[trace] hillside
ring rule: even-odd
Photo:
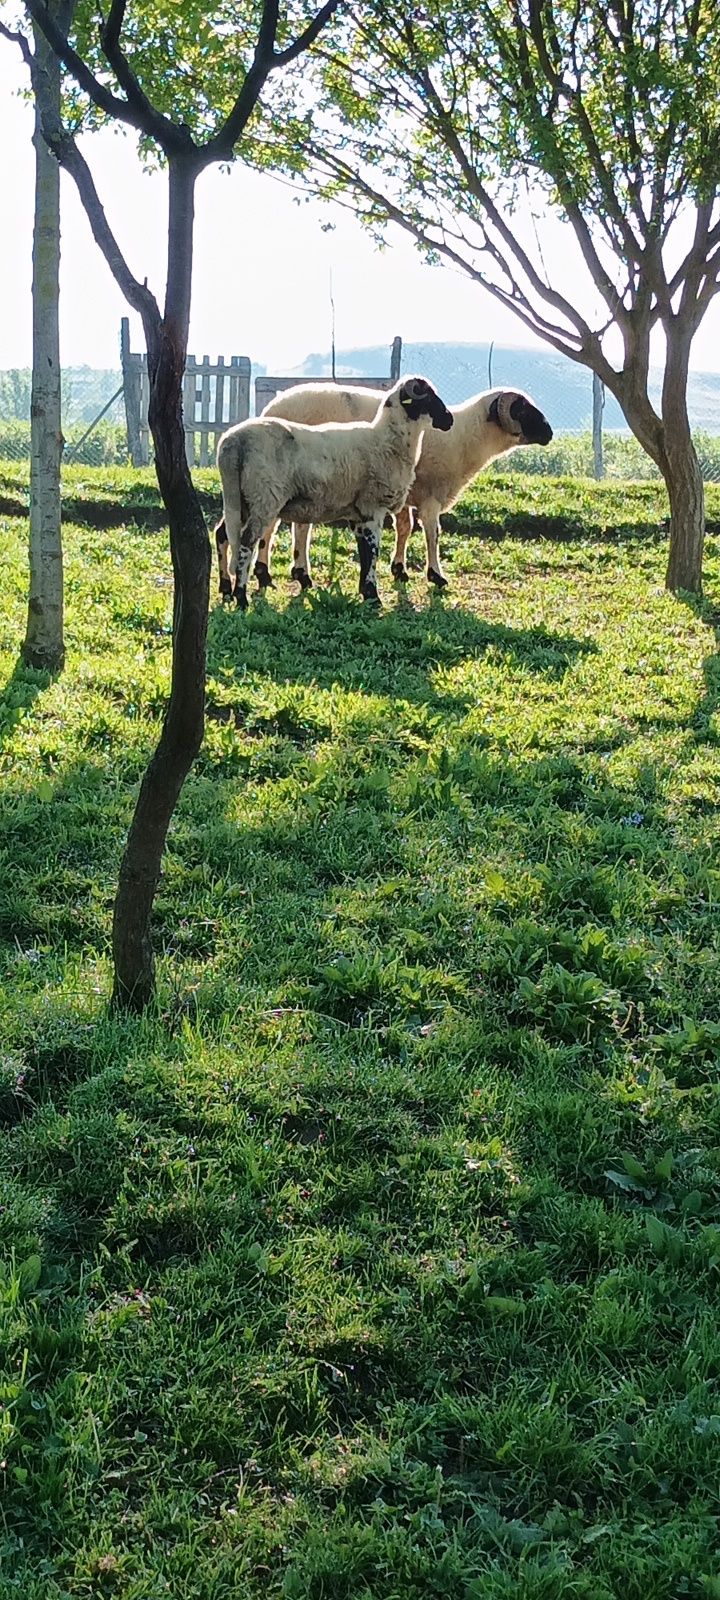
[[[549,417],[557,432],[581,432],[592,426],[592,379],[589,371],[551,351],[495,346],[492,356],[492,383],[521,386],[533,395]],[[408,342],[403,344],[402,372],[421,372],[434,382],[448,403],[455,404],[490,386],[488,374],[489,344],[483,343]],[[119,371],[67,366],[63,371],[63,425],[89,424],[116,391],[122,381]],[[720,373],[692,372],[689,383],[689,409],[693,429],[720,435]],[[336,354],[336,373],[339,379],[355,376],[378,376],[389,373],[389,345],[342,349]],[[0,370],[0,420],[30,420],[30,372],[26,369]],[[282,373],[300,378],[329,375],[331,368],[330,352],[313,352],[297,367]],[[603,424],[609,430],[628,430],[616,401],[607,396]],[[651,380],[651,396],[659,403],[661,371],[655,368]],[[108,413],[108,421],[122,423],[123,411],[121,398]],[[253,360],[253,379],[267,371],[267,366]]]
[[[495,346],[492,357],[492,384],[516,385],[529,391],[538,401],[559,431],[581,431],[590,427],[592,418],[592,379],[589,371],[552,351]],[[403,344],[402,371],[422,373],[439,387],[446,402],[454,404],[490,386],[488,375],[489,343],[408,343]],[[689,405],[692,428],[720,434],[720,373],[692,372],[689,384]],[[337,351],[336,376],[377,376],[389,372],[389,346],[377,346]],[[299,376],[319,376],[331,372],[330,353],[312,353],[296,370]],[[627,428],[619,407],[612,397],[607,396],[603,424],[610,429]],[[651,377],[651,397],[659,402],[662,373],[655,368]]]

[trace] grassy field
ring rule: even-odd
[[[208,737],[172,825],[155,916],[160,995],[157,1015],[132,1022],[108,1018],[110,914],[118,863],[140,776],[157,737],[169,679],[171,596],[167,547],[149,475],[76,469],[66,476],[68,665],[55,682],[17,666],[26,590],[22,471],[1,468],[0,894],[1,1600],[163,1600],[675,1600],[720,1597],[720,1152],[720,710],[718,539],[708,540],[707,601],[696,609],[664,594],[663,498],[657,487],[488,479],[457,509],[446,545],[450,593],[430,596],[418,570],[405,599],[384,575],[385,610],[362,609],[344,535],[316,540],[316,577],[336,586],[293,598],[282,547],[277,590],[243,617],[214,603],[209,628]]]

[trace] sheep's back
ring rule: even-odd
[[[263,410],[262,417],[276,417],[312,425],[366,421],[372,421],[375,416],[384,397],[384,391],[322,384],[306,384],[278,393]]]

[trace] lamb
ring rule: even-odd
[[[398,511],[406,502],[426,426],[446,432],[453,426],[452,416],[432,386],[423,377],[409,377],[399,380],[388,393],[380,392],[373,420],[314,426],[265,417],[235,425],[220,438],[217,454],[223,497],[223,517],[216,530],[222,594],[231,593],[230,574],[235,573],[234,595],[239,608],[247,609],[247,581],[256,546],[268,540],[280,517],[304,522],[346,519],[355,527],[360,563],[360,592],[365,600],[378,600],[376,566],[385,515]]]
[[[405,557],[407,543],[414,524],[413,508],[417,513],[426,534],[428,582],[442,589],[448,585],[439,560],[438,544],[441,514],[449,509],[480,470],[499,456],[523,444],[548,444],[553,436],[551,425],[526,394],[518,390],[497,388],[478,395],[451,410],[454,423],[451,438],[429,429],[425,432],[414,482],[406,503],[396,519],[396,538],[391,565],[392,575],[401,582],[408,582]],[[349,422],[373,416],[384,391],[345,386],[308,383],[276,394],[261,415],[312,424]],[[309,557],[310,523],[293,526],[293,564],[290,575],[306,589],[312,585]],[[270,565],[272,529],[264,540],[263,559],[256,564],[256,575],[261,588],[272,584]]]

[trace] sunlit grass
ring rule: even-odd
[[[514,481],[481,485],[455,513],[456,529],[489,526],[489,539],[447,534],[448,595],[428,595],[418,560],[406,597],[383,575],[384,611],[361,607],[346,536],[321,533],[315,547],[316,592],[299,600],[287,582],[288,540],[279,542],[277,589],[243,617],[213,601],[209,632],[207,737],[171,828],[154,919],[159,978],[158,1012],[138,1022],[108,1016],[110,922],[118,863],[142,770],[156,741],[169,681],[171,594],[165,534],[84,522],[67,526],[68,665],[55,682],[16,665],[25,609],[26,527],[17,517],[1,521],[0,878],[0,1187],[3,1505],[0,1594],[38,1600],[83,1596],[337,1600],[616,1600],[697,1600],[720,1593],[717,1548],[720,1005],[718,660],[712,606],[720,591],[717,541],[709,539],[706,603],[694,609],[664,593],[660,491]],[[149,475],[75,468],[74,499],[157,505]],[[539,538],[537,516],[568,522],[568,538]]]

